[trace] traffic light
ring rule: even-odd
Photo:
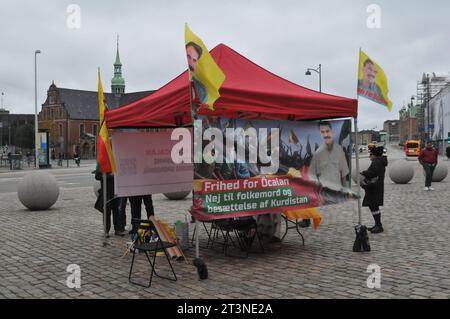
[[[450,132],[448,132],[448,138],[447,141],[449,145],[450,143]]]

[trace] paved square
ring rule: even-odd
[[[352,247],[355,236],[353,227],[357,221],[356,202],[321,208],[323,223],[316,232],[309,228],[304,231],[306,241],[304,247],[295,231],[291,230],[282,245],[272,243],[263,254],[254,253],[247,259],[225,257],[218,249],[201,249],[201,255],[209,268],[209,280],[198,281],[195,267],[182,261],[173,262],[179,280],[175,283],[155,277],[151,288],[145,289],[127,283],[131,255],[121,258],[128,238],[111,237],[107,247],[102,247],[102,215],[93,208],[95,197],[91,186],[62,185],[60,198],[50,211],[28,212],[19,202],[15,192],[0,193],[0,297],[5,298],[450,298],[450,282],[448,267],[450,263],[449,180],[433,184],[434,192],[423,192],[424,177],[417,162],[411,162],[415,167],[415,178],[407,185],[394,185],[387,176],[385,190],[385,205],[382,211],[382,220],[385,230],[382,234],[370,235],[371,253],[352,253]],[[154,199],[156,216],[171,223],[183,218],[191,203],[190,198],[182,201],[171,201],[158,194]],[[70,274],[65,270],[70,263],[81,266],[81,289],[69,289],[65,283]],[[367,267],[372,264],[381,266],[381,288],[369,289],[366,283],[368,276]],[[137,265],[138,275],[147,276],[148,267],[141,255]],[[364,225],[372,225],[373,221],[368,209],[363,208]],[[157,264],[163,272],[166,268],[165,259],[159,259]],[[185,252],[191,262],[196,250],[192,248]],[[203,232],[201,237],[204,245],[207,236]],[[0,172],[0,183],[6,174]],[[189,226],[192,235],[193,223]]]

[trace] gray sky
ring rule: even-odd
[[[356,99],[358,52],[360,47],[383,68],[389,79],[390,97],[394,104],[392,112],[361,97],[359,107],[360,128],[381,128],[384,120],[398,118],[398,111],[416,92],[416,82],[424,72],[450,72],[449,52],[450,6],[449,1],[366,1],[362,0],[330,1],[270,0],[248,1],[150,1],[48,1],[0,0],[0,91],[5,93],[3,105],[13,113],[34,113],[34,50],[39,49],[43,52],[38,57],[38,111],[45,100],[46,92],[52,80],[60,87],[97,91],[97,66],[101,67],[105,91],[110,91],[116,42],[116,33],[120,33],[120,52],[127,92],[157,89],[186,69],[184,46],[184,22],[188,23],[190,27],[205,43],[209,49],[223,42],[263,67],[289,80],[306,87],[318,90],[318,75],[305,76],[306,68],[322,65],[322,88],[324,92]],[[374,3],[381,7],[381,29],[367,28],[367,6]],[[78,4],[81,10],[81,28],[69,29],[67,8],[70,4]]]

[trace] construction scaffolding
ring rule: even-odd
[[[429,101],[444,88],[450,85],[450,74],[448,73],[443,74],[432,72],[434,73],[424,73],[421,80],[417,82],[417,103],[418,107],[417,112],[417,128],[419,137],[423,141],[431,140],[434,132],[434,126],[432,116],[430,113]]]

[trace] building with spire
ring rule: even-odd
[[[51,157],[57,159],[60,154],[68,158],[73,158],[73,154],[77,153],[84,159],[92,159],[96,158],[96,143],[99,127],[98,93],[99,92],[57,87],[52,80],[52,84],[48,87],[46,101],[42,104],[42,108],[38,115],[38,129],[45,129],[49,131],[49,144]],[[147,96],[155,91],[143,91],[139,92],[125,93],[125,81],[122,75],[122,64],[120,60],[119,47],[119,43],[117,39],[116,58],[114,64],[114,75],[111,81],[111,93],[104,93],[108,109],[113,109],[128,104],[146,96]]]
[[[119,48],[119,39],[117,39],[117,43],[116,58],[114,64],[114,76],[111,81],[111,93],[115,94],[115,96],[119,97],[124,94],[125,94],[125,81],[123,77],[122,76],[122,65],[120,61]]]

